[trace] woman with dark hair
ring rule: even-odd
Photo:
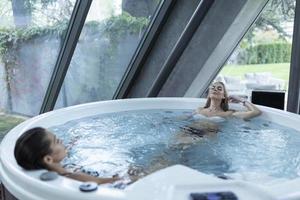
[[[56,172],[61,175],[80,181],[84,182],[89,181],[95,182],[99,184],[110,183],[114,182],[121,179],[119,177],[105,178],[96,177],[80,172],[70,171],[64,168],[60,163],[67,155],[67,151],[61,140],[48,130],[40,127],[36,127],[26,131],[19,137],[16,143],[14,151],[14,155],[18,164],[22,167],[27,170],[41,169],[45,169]]]

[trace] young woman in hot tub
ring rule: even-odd
[[[182,126],[180,131],[176,133],[174,138],[170,140],[169,146],[172,151],[175,149],[183,150],[187,148],[192,144],[198,143],[202,140],[203,136],[213,135],[218,132],[221,124],[227,118],[231,117],[235,117],[247,120],[257,116],[261,114],[261,112],[256,106],[249,102],[243,99],[236,97],[228,97],[228,95],[225,86],[222,82],[215,82],[210,86],[207,101],[204,107],[200,107],[195,110],[192,115],[185,116],[177,118],[176,121],[184,121],[184,123],[192,121],[190,124]],[[138,178],[143,176],[172,165],[172,161],[168,159],[167,152],[163,153],[165,154],[155,156],[150,162],[149,167],[141,168],[142,176],[139,174],[139,170],[134,170]],[[230,110],[228,103],[229,101],[235,103],[242,103],[246,110],[244,111],[240,111]]]
[[[194,112],[189,118],[193,118],[193,123],[189,125],[182,127],[182,131],[176,137],[176,143],[184,144],[188,144],[196,142],[205,135],[208,135],[216,133],[219,131],[219,123],[223,121],[229,117],[235,117],[247,120],[257,116],[261,114],[261,112],[255,105],[248,101],[234,96],[229,97],[223,82],[215,82],[209,87],[209,91],[206,103],[204,107],[197,108]],[[237,111],[229,109],[228,102],[237,103],[242,103],[246,110],[244,111]]]
[[[14,151],[14,155],[18,164],[23,168],[27,170],[45,169],[56,172],[60,175],[76,180],[85,182],[90,181],[95,182],[99,184],[112,183],[121,179],[117,176],[109,178],[104,178],[92,176],[81,171],[77,171],[70,168],[66,168],[61,165],[61,161],[65,158],[67,154],[67,150],[60,139],[59,139],[52,133],[48,130],[40,127],[36,127],[26,131],[19,137],[16,143]]]
[[[195,115],[200,114],[206,117],[229,117],[231,116],[240,118],[246,120],[257,116],[261,114],[261,111],[253,104],[248,101],[234,96],[229,96],[228,98],[228,94],[227,91],[223,82],[214,82],[209,88],[209,92],[206,104],[203,108],[199,108],[195,111]],[[239,111],[229,110],[228,102],[237,103],[241,103],[245,106],[247,110],[245,111]]]

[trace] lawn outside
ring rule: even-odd
[[[284,80],[285,82],[283,90],[286,92],[285,97],[284,106],[286,110],[286,108],[288,87],[289,79],[290,67],[290,63],[276,63],[272,64],[265,64],[245,65],[228,65],[224,66],[220,73],[220,75],[226,76],[230,76],[239,78],[241,81],[246,81],[244,75],[247,73],[258,73],[267,72],[271,73],[273,78]],[[247,91],[246,93],[249,99],[251,99],[251,92]],[[243,93],[246,91],[241,91],[239,92]]]
[[[274,77],[277,78],[285,80],[285,89],[287,89],[290,67],[290,63],[275,63],[273,64],[265,64],[245,65],[228,65],[224,66],[220,73],[220,75],[225,75],[238,77],[244,80],[244,74],[247,73],[267,72],[271,72]]]
[[[8,132],[17,125],[26,120],[26,118],[20,116],[14,115],[9,115],[4,113],[0,113],[0,141],[2,141],[2,140],[6,134]]]

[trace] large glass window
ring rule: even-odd
[[[82,31],[60,93],[55,108],[63,107],[88,102],[112,99],[120,81],[125,72],[130,61],[154,13],[161,0],[98,0],[93,1]]]
[[[218,80],[225,82],[230,94],[238,95],[247,97],[251,100],[252,93],[257,91],[278,92],[287,93],[288,89],[291,50],[295,5],[295,0],[270,0],[262,12],[260,16],[249,30],[240,43],[216,78]]]
[[[24,119],[17,116],[16,114],[24,116],[32,116],[38,114],[50,79],[50,76],[54,67],[70,17],[76,0],[66,0],[62,1],[56,0],[1,0],[0,3],[0,107],[2,113],[0,117],[0,135],[5,132]]]

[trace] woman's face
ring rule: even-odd
[[[209,97],[212,99],[220,99],[220,100],[225,98],[225,90],[222,84],[220,83],[216,83],[212,84],[209,88]]]
[[[52,151],[52,153],[50,155],[55,163],[59,163],[61,161],[66,157],[67,153],[66,147],[63,145],[62,140],[58,139],[53,133],[49,132],[47,132],[47,135],[50,140],[50,147]]]

